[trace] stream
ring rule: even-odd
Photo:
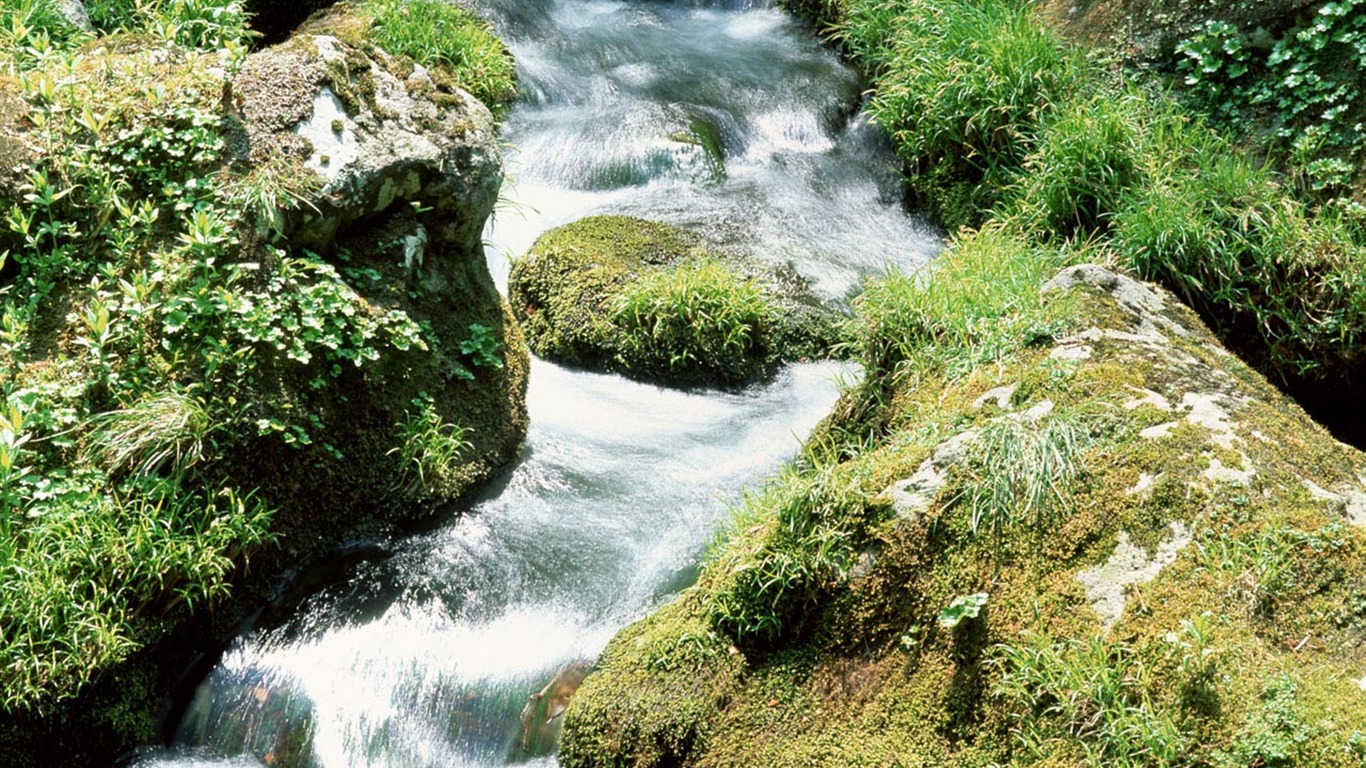
[[[691,583],[708,540],[743,493],[791,459],[804,436],[835,402],[838,376],[855,374],[837,363],[791,364],[769,382],[737,392],[671,390],[535,360],[528,399],[532,427],[520,458],[480,501],[429,531],[384,544],[344,565],[345,576],[309,594],[289,618],[236,639],[182,714],[174,746],[148,748],[133,764],[139,768],[286,765],[322,767],[556,765],[550,746],[522,750],[519,715],[528,698],[568,664],[593,660],[615,633]],[[504,127],[510,183],[487,236],[490,271],[504,288],[511,258],[522,253],[544,230],[592,213],[624,213],[681,224],[754,257],[792,265],[826,298],[846,300],[866,278],[889,268],[911,270],[937,254],[941,235],[903,212],[892,154],[883,136],[858,116],[859,79],[794,19],[764,2],[671,2],[659,0],[475,0],[517,56],[521,94]]]

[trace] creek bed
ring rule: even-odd
[[[531,430],[521,459],[481,500],[434,530],[382,546],[346,569],[346,577],[309,595],[287,621],[237,638],[182,715],[175,746],[150,748],[134,763],[141,768],[278,765],[343,766],[484,766],[520,762],[554,765],[546,746],[523,751],[520,713],[526,701],[563,667],[595,656],[616,632],[690,583],[710,536],[745,489],[775,472],[833,403],[840,366],[831,363],[788,365],[773,381],[738,392],[677,391],[534,361],[529,396]],[[911,270],[939,251],[941,235],[904,212],[888,144],[857,112],[860,81],[795,20],[765,3],[583,0],[479,0],[517,56],[522,91],[505,127],[511,182],[487,236],[491,271],[505,283],[510,261],[546,229],[593,213],[620,213],[678,223],[760,259],[792,265],[827,299],[846,300],[867,277],[888,268]]]

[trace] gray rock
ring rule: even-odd
[[[358,222],[406,207],[416,210],[424,230],[419,241],[404,246],[413,259],[427,242],[446,252],[479,253],[483,223],[492,210],[502,181],[501,159],[492,116],[484,105],[466,92],[439,93],[424,69],[417,66],[401,80],[382,51],[364,54],[327,35],[305,35],[249,56],[233,85],[249,136],[251,158],[258,163],[279,155],[293,156],[322,182],[320,191],[305,200],[286,234],[293,243],[326,253],[339,234]]]
[[[84,32],[90,33],[94,32],[83,0],[57,0],[53,5],[56,10],[70,23]]]

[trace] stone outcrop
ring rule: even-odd
[[[791,269],[765,267],[713,247],[699,235],[668,224],[622,216],[592,216],[546,232],[514,266],[509,279],[509,300],[536,354],[562,363],[615,371],[632,378],[678,385],[740,385],[759,377],[784,361],[828,357],[839,341],[844,315],[815,297],[804,280]],[[651,306],[640,317],[622,309],[628,296],[650,284]]]
[[[232,244],[217,260],[243,266],[248,277],[232,285],[252,303],[293,301],[296,285],[320,291],[322,312],[367,319],[403,318],[404,338],[384,330],[359,346],[363,359],[328,358],[326,342],[299,356],[269,342],[250,345],[240,364],[250,369],[231,393],[234,407],[213,430],[220,451],[211,466],[195,469],[223,488],[249,494],[275,511],[269,522],[272,542],[235,557],[231,596],[205,608],[179,605],[139,627],[138,650],[96,671],[77,696],[0,719],[0,765],[95,765],[157,737],[183,686],[194,684],[191,662],[238,631],[242,621],[271,599],[281,575],[321,557],[344,541],[380,537],[443,509],[480,487],[514,456],[527,428],[525,396],[530,353],[488,272],[479,235],[496,200],[503,173],[490,111],[467,93],[432,83],[420,66],[400,65],[381,52],[322,35],[300,35],[280,45],[251,53],[232,82],[213,78],[217,55],[142,49],[138,39],[87,50],[86,60],[139,74],[160,66],[168,83],[195,82],[199,110],[214,112],[228,148],[220,172],[255,193],[245,200]],[[425,447],[411,440],[423,430],[452,437],[456,459],[420,473],[410,465]],[[0,110],[0,160],[26,163],[26,144],[11,134],[11,110]],[[10,183],[7,169],[0,171],[0,203]],[[303,335],[307,328],[289,328],[283,336]],[[138,66],[119,68],[123,56]]]
[[[1164,291],[1094,265],[1063,271],[1042,290],[1071,317],[1071,329],[966,373],[944,376],[926,372],[852,390],[811,443],[857,441],[783,500],[776,523],[755,517],[707,568],[696,587],[615,638],[570,705],[559,759],[565,766],[1098,764],[1211,765],[1338,765],[1359,738],[1353,729],[1366,714],[1360,647],[1366,636],[1359,595],[1366,553],[1361,514],[1366,455],[1338,442],[1257,374],[1225,351],[1191,313]],[[728,634],[737,610],[763,610],[752,603],[720,601],[757,568],[795,582],[830,553],[783,544],[799,503],[811,505],[815,527],[848,513],[846,555],[808,585],[794,629],[763,643]],[[980,617],[939,622],[955,598],[987,594]],[[978,517],[1006,515],[995,529]]]

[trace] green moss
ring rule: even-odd
[[[828,356],[839,341],[842,317],[810,296],[803,281],[783,271],[763,271],[740,265],[709,248],[696,236],[670,225],[619,216],[594,216],[548,231],[514,266],[509,282],[510,299],[535,353],[565,363],[616,370],[633,377],[674,383],[736,385],[750,380],[780,360]]]
[[[617,701],[610,715],[578,720],[573,702],[565,745],[593,743],[594,750],[569,750],[566,766],[657,764],[615,747],[657,727],[656,705],[628,706],[640,685],[675,692],[709,669],[692,749],[666,764],[729,765],[1142,765],[1353,765],[1366,705],[1356,688],[1366,623],[1355,595],[1366,560],[1366,534],[1344,523],[1339,506],[1306,487],[1358,488],[1363,456],[1333,440],[1257,376],[1219,350],[1192,314],[1168,301],[1160,317],[1185,329],[1185,336],[1166,327],[1159,343],[1141,341],[1140,319],[1101,290],[1073,289],[1055,339],[1037,344],[1007,333],[986,366],[957,367],[957,354],[908,352],[907,362],[872,373],[882,384],[852,390],[813,439],[805,464],[747,503],[728,541],[712,554],[697,587],[664,612],[623,633],[593,681],[595,701]],[[1048,526],[1007,526],[990,535],[975,533],[963,501],[975,457],[939,468],[945,480],[921,513],[898,513],[872,500],[897,481],[915,475],[949,438],[1013,418],[1047,401],[1086,431],[1068,488],[1066,508]],[[1150,555],[1173,538],[1172,523],[1184,525],[1194,538],[1151,580],[1132,584],[1114,627],[1104,628],[1077,574],[1110,559],[1121,536]],[[753,602],[771,610],[772,629],[748,635],[726,610],[749,574],[784,587]],[[936,620],[954,598],[977,592],[990,595],[983,614],[947,631]],[[970,334],[933,336],[944,347],[968,349],[1011,319],[987,312]],[[1245,486],[1205,475],[1211,459],[1255,469]],[[660,666],[650,648],[703,648]],[[1227,416],[1192,411],[1187,395],[1212,399]],[[1002,406],[980,398],[1002,385],[1018,385]],[[1087,355],[1061,361],[1052,354],[1082,343]],[[976,260],[981,278],[1009,258]],[[951,264],[931,280],[962,278]]]

